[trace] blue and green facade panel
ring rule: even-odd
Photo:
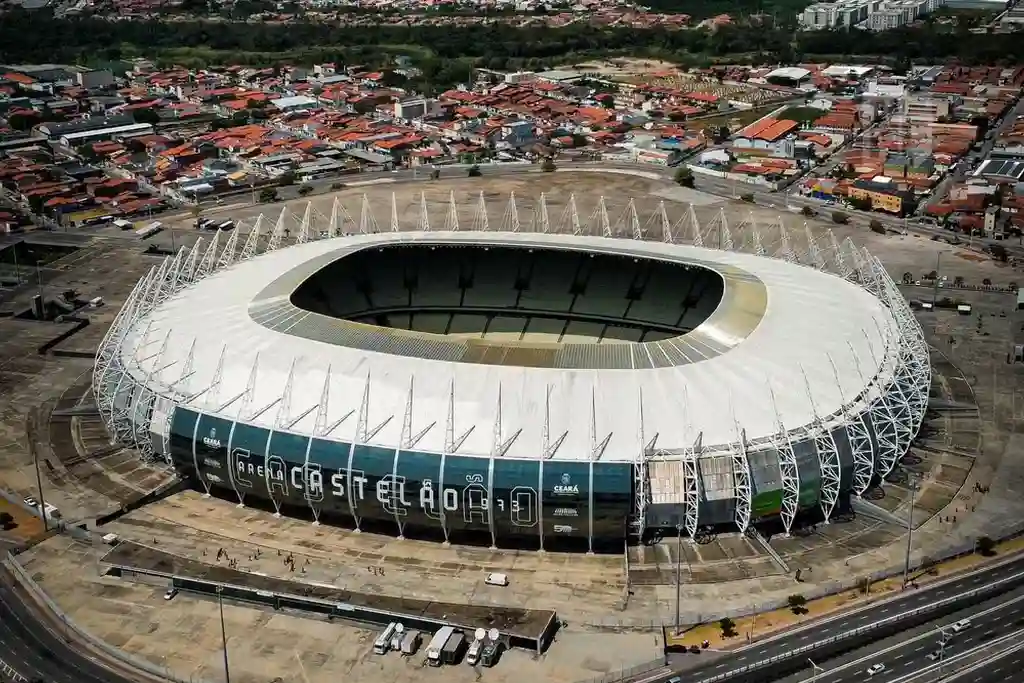
[[[301,514],[334,523],[413,536],[420,529],[429,537],[482,537],[500,545],[503,538],[518,546],[526,539],[541,547],[557,547],[560,543],[621,546],[632,509],[634,472],[630,463],[574,462],[489,458],[402,450],[334,441],[217,418],[179,407],[175,410],[170,424],[169,454],[177,470],[205,490],[249,504],[269,504],[283,512]]]

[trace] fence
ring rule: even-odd
[[[947,614],[1005,591],[1024,584],[1024,571],[959,595],[937,601],[925,606],[894,615],[826,639],[795,648],[785,653],[706,678],[695,680],[694,683],[716,683],[736,678],[756,675],[763,678],[765,669],[782,669],[795,663],[802,668],[809,654],[819,654],[826,649],[845,651],[856,647],[855,643],[874,641],[890,632],[894,633],[935,618],[931,616],[936,613]]]
[[[5,559],[5,564],[15,576],[18,582],[24,587],[55,616],[60,620],[65,628],[64,638],[69,641],[72,632],[96,649],[105,653],[127,666],[176,683],[204,683],[203,681],[190,677],[186,679],[174,675],[169,668],[159,666],[148,660],[137,657],[94,637],[88,632],[80,627],[56,604],[50,598],[9,552]]]
[[[844,580],[826,582],[802,592],[805,598],[812,600],[880,581],[903,573],[906,565],[898,564],[864,575],[850,577]],[[780,598],[738,608],[717,611],[713,613],[680,612],[680,624],[696,624],[714,622],[727,617],[733,619],[789,607],[788,598]],[[920,553],[912,554],[910,568],[911,574],[917,574],[930,568],[934,563],[974,554],[977,550],[977,540],[973,539],[949,545],[944,552],[928,554]],[[588,622],[586,626],[600,628],[614,628],[653,629],[675,626],[675,619],[649,620],[625,620],[620,617]],[[665,660],[656,660],[594,678],[581,680],[577,683],[614,683],[664,667]],[[1002,525],[989,529],[989,537],[1003,541],[1024,535],[1024,523],[1004,521]],[[666,603],[666,614],[675,607]]]
[[[0,659],[0,680],[7,681],[11,683],[23,683],[27,679],[16,670],[4,661],[5,660]]]

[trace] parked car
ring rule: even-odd
[[[169,601],[173,599],[179,592],[177,588],[171,587],[165,593],[163,597],[164,601]]]

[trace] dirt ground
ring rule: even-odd
[[[14,521],[11,528],[0,532],[1,537],[22,542],[27,541],[43,533],[44,527],[42,520],[18,505],[14,505],[0,497],[0,513],[7,513],[11,515]]]
[[[680,73],[679,67],[669,62],[660,60],[646,60],[622,58],[604,61],[596,61],[558,67],[560,69],[568,69],[614,77],[658,74],[669,74]]]

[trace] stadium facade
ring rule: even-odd
[[[752,224],[730,231],[723,213],[714,226],[718,248],[710,248],[691,211],[689,243],[683,245],[665,220],[660,240],[611,238],[607,224],[594,235],[450,230],[355,234],[316,240],[307,211],[295,245],[284,248],[285,216],[268,232],[256,225],[242,246],[238,234],[179,252],[139,281],[102,343],[94,371],[94,393],[112,436],[139,449],[141,457],[164,459],[200,490],[246,504],[270,505],[276,512],[386,533],[505,546],[621,548],[623,540],[667,528],[697,535],[704,526],[739,528],[771,520],[789,531],[804,512],[828,519],[849,495],[860,495],[892,473],[921,426],[930,387],[929,349],[906,301],[878,260],[848,240],[840,246],[831,234],[794,251],[785,232],[769,236]],[[780,243],[773,257],[762,246],[770,238]],[[642,237],[635,220],[628,237]]]

